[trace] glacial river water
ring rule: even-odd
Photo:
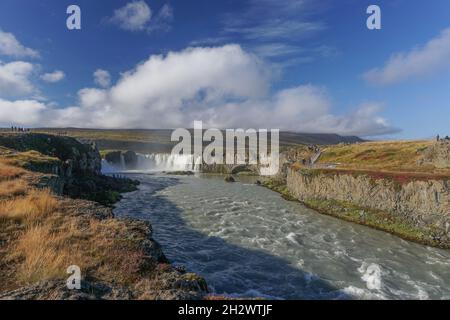
[[[177,176],[134,174],[141,182],[139,191],[127,194],[114,211],[118,217],[130,216],[150,221],[154,228],[154,238],[161,244],[166,255],[174,264],[183,265],[188,270],[199,274],[206,279],[211,290],[218,294],[223,294],[239,297],[261,297],[285,299],[450,299],[450,251],[436,249],[408,242],[389,234],[319,214],[297,203],[285,201],[276,193],[247,181],[231,184],[224,182],[221,176]]]

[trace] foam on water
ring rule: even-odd
[[[363,274],[361,278],[362,280],[366,282],[366,285],[369,290],[380,290],[381,288],[381,267],[377,264],[373,263],[368,265],[365,261],[360,268],[359,267],[358,271]]]
[[[450,296],[449,251],[434,249],[405,241],[389,234],[315,213],[297,203],[285,201],[280,195],[262,187],[239,183],[227,184],[219,177],[173,177],[153,175],[133,175],[141,180],[140,190],[126,195],[114,211],[117,216],[130,216],[149,220],[154,228],[154,236],[161,244],[169,260],[203,276],[216,294],[228,294],[238,297],[274,297],[289,299],[440,299]]]
[[[291,242],[298,245],[299,244],[296,239],[296,234],[291,232],[292,233],[290,233],[286,236],[286,240],[287,239]]]

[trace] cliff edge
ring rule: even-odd
[[[151,225],[143,221],[114,218],[110,205],[120,197],[108,197],[109,194],[135,190],[137,183],[128,179],[117,179],[100,175],[100,156],[94,145],[84,144],[72,138],[27,133],[0,135],[0,299],[201,299],[209,292],[206,283],[201,277],[171,266],[158,244],[152,237]],[[80,290],[70,290],[65,283],[70,275],[66,272],[70,266],[79,266],[82,281]]]

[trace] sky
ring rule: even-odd
[[[0,126],[118,128],[192,128],[194,120],[202,120],[205,127],[226,128],[261,128],[320,133],[335,133],[373,138],[406,139],[432,138],[437,135],[450,135],[450,2],[446,0],[425,1],[421,0],[282,0],[112,0],[108,1],[76,0],[1,0],[0,5]],[[81,30],[69,30],[66,25],[68,5],[77,5],[81,10]],[[381,10],[381,30],[368,30],[366,23],[369,15],[366,11],[369,5],[378,5]]]

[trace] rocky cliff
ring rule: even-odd
[[[405,228],[413,229],[421,234],[417,236],[423,239],[413,239],[416,235],[410,237],[410,239],[446,247],[450,244],[450,181],[446,179],[439,180],[411,179],[407,181],[398,181],[392,177],[378,178],[362,173],[346,173],[316,170],[299,170],[289,169],[287,175],[287,188],[294,197],[304,203],[322,212],[340,216],[342,218],[356,222],[366,224],[401,235]],[[407,239],[409,232],[403,232]],[[351,215],[356,212],[356,216]]]
[[[418,162],[419,165],[431,165],[437,168],[450,168],[450,140],[441,140],[426,149],[422,158]]]
[[[43,134],[26,133],[22,134],[0,134],[0,145],[19,153],[37,154],[33,157],[28,157],[19,165],[31,171],[42,173],[41,178],[35,185],[49,187],[57,194],[96,201],[106,205],[111,205],[120,199],[120,193],[136,190],[137,182],[129,179],[119,179],[107,176],[101,175],[101,156],[95,144],[85,143],[70,137]],[[44,157],[46,161],[41,161]]]
[[[94,144],[82,143],[74,138],[43,134],[37,134],[27,133],[25,134],[4,134],[0,135],[0,145],[12,149],[23,152],[33,150],[45,155],[59,159],[60,163],[58,167],[51,168],[57,172],[51,172],[66,177],[70,177],[76,174],[90,174],[99,175],[101,170],[101,158],[99,152]]]

